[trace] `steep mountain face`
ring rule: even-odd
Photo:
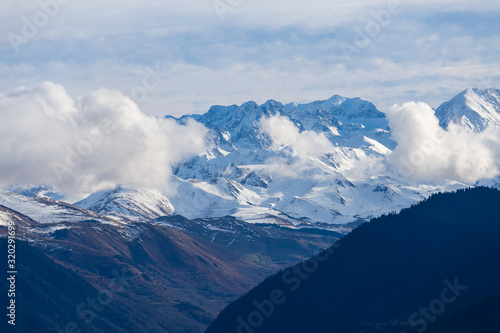
[[[228,107],[214,106],[204,115],[184,116],[176,121],[198,120],[210,129],[210,146],[205,153],[176,166],[167,188],[147,189],[120,186],[114,189],[95,193],[73,204],[48,186],[14,187],[0,191],[0,234],[5,235],[7,224],[15,222],[19,238],[29,242],[31,251],[44,253],[39,262],[66,279],[52,280],[46,293],[48,274],[35,262],[27,261],[24,269],[31,284],[22,302],[33,304],[29,312],[41,314],[27,327],[49,327],[61,332],[68,320],[77,322],[82,331],[118,332],[129,329],[139,331],[202,332],[223,307],[267,276],[317,253],[372,218],[408,207],[440,191],[467,187],[462,183],[414,184],[383,167],[384,159],[394,148],[385,116],[371,102],[334,96],[328,100],[305,104],[284,104],[271,100],[260,106],[253,102]],[[248,331],[329,332],[345,333],[361,331],[413,332],[418,329],[408,325],[408,316],[442,291],[444,279],[464,278],[470,292],[448,307],[444,315],[456,319],[454,310],[463,306],[474,319],[486,304],[496,304],[485,288],[500,276],[493,254],[498,253],[498,193],[479,188],[473,195],[438,196],[399,215],[375,219],[372,226],[363,226],[351,233],[316,269],[314,259],[306,262],[316,274],[303,273],[301,265],[295,266],[285,282],[281,280],[288,270],[273,277],[225,310],[214,324],[213,332],[233,332],[254,310],[255,301],[265,301],[273,290],[283,290],[288,301],[259,327],[241,328]],[[473,89],[458,96],[438,111],[442,127],[459,118],[458,124],[477,131],[500,124],[493,111],[499,112],[498,91]],[[113,272],[126,269],[132,279],[124,290],[113,296],[113,309],[100,311],[94,326],[86,326],[78,315],[63,316],[54,304],[77,310],[80,301],[113,283]],[[298,143],[276,143],[262,125],[262,118],[283,116],[294,125],[275,132],[290,131]],[[73,285],[61,285],[72,273],[82,278]],[[498,179],[480,181],[476,184],[500,188]],[[66,288],[81,290],[65,299]],[[49,299],[50,306],[42,309],[44,299]],[[302,287],[289,292],[291,283]],[[312,326],[306,326],[307,318],[313,318]],[[467,220],[474,212],[474,225]]]
[[[18,317],[18,327],[27,332],[47,331],[54,332],[66,332],[68,324],[73,323],[84,332],[202,332],[224,306],[254,286],[266,276],[321,251],[339,239],[341,234],[315,229],[300,230],[253,225],[232,218],[218,219],[189,220],[180,216],[166,216],[150,221],[136,222],[121,216],[106,217],[93,212],[87,216],[82,208],[73,210],[72,206],[40,198],[27,198],[21,201],[18,194],[3,195],[20,208],[30,207],[30,215],[45,218],[41,223],[7,207],[0,206],[0,245],[5,243],[9,223],[14,223],[19,251],[19,294],[17,298],[23,305]],[[55,212],[54,217],[50,218],[50,211]],[[74,220],[68,217],[75,212]]]
[[[306,104],[299,104],[293,103],[285,105],[272,99],[260,106],[254,102],[248,102],[240,106],[214,106],[204,115],[183,116],[179,121],[183,121],[192,118],[202,123],[215,132],[214,138],[221,148],[228,151],[236,149],[253,149],[268,148],[270,144],[270,138],[259,128],[258,123],[262,117],[267,117],[279,115],[288,117],[298,126],[301,131],[305,130],[323,133],[334,142],[345,142],[351,137],[363,135],[382,142],[392,149],[394,145],[388,134],[388,125],[384,114],[376,109],[372,103],[357,98],[351,99],[336,95],[329,99]]]
[[[496,127],[500,126],[500,90],[492,89],[485,89],[469,88],[455,97],[450,101],[443,104],[436,110],[436,115],[440,121],[440,125],[444,128],[447,128],[450,122],[460,125],[474,132],[481,132],[490,127]]]
[[[21,226],[25,227],[30,226],[35,226],[39,224],[39,223],[33,220],[28,217],[6,207],[0,205],[0,226],[7,227],[9,224],[17,226]]]
[[[396,144],[391,140],[386,117],[371,103],[357,98],[351,99],[339,96],[334,96],[327,100],[304,104],[284,104],[271,100],[260,106],[251,101],[240,106],[214,106],[206,114],[181,117],[178,122],[184,122],[191,118],[202,123],[211,130],[212,149],[206,153],[176,167],[174,171],[177,178],[174,182],[190,182],[179,187],[178,195],[171,198],[175,213],[188,216],[192,218],[230,215],[249,222],[282,224],[299,226],[303,224],[318,223],[330,224],[333,229],[338,225],[365,220],[388,211],[398,210],[426,197],[433,190],[402,184],[385,176],[379,177],[375,169],[371,175],[347,175],[353,166],[387,155]],[[332,143],[329,153],[316,157],[311,155],[306,157],[292,146],[275,147],[269,134],[263,130],[260,121],[271,116],[284,116],[292,121],[300,133],[308,132],[319,133]],[[190,205],[191,211],[185,211],[173,202],[188,188],[190,195],[181,196],[185,203],[190,197],[203,198]],[[206,198],[211,204],[198,204]],[[203,191],[204,195],[194,194]]]
[[[224,310],[206,332],[291,332],[331,332],[342,333],[363,331],[368,332],[416,332],[431,327],[438,318],[443,319],[442,326],[456,325],[445,317],[465,307],[470,307],[463,312],[474,319],[468,332],[499,332],[497,316],[486,316],[482,322],[480,309],[485,309],[485,304],[496,304],[500,290],[498,283],[500,276],[500,231],[499,208],[500,191],[488,188],[475,188],[454,193],[438,194],[418,205],[396,214],[381,217],[359,227],[328,250],[313,258],[270,277],[243,297],[234,302]],[[399,330],[380,330],[391,326]],[[452,332],[449,327],[437,332]]]
[[[392,140],[385,115],[371,103],[357,98],[351,99],[335,95],[328,100],[304,104],[284,104],[271,100],[260,106],[251,101],[240,106],[214,106],[207,114],[182,117],[179,122],[192,118],[206,125],[212,132],[213,149],[175,168],[174,174],[181,180],[198,180],[195,186],[216,195],[229,195],[223,204],[215,204],[215,210],[199,209],[204,214],[190,217],[216,216],[221,206],[224,213],[251,222],[276,223],[277,219],[299,227],[303,223],[324,223],[333,226],[368,220],[375,216],[407,207],[440,190],[452,190],[464,184],[432,184],[420,185],[410,184],[396,175],[383,170],[383,159],[396,146]],[[317,156],[310,154],[305,157],[292,146],[275,147],[271,137],[261,128],[261,119],[278,115],[290,119],[301,134],[308,131],[321,134],[331,142],[332,146],[327,153]],[[350,171],[363,164],[373,166],[368,175],[356,174]],[[174,209],[176,213],[184,215],[184,211]],[[226,183],[232,190],[223,188]]]
[[[214,106],[204,115],[183,116],[179,121],[183,121],[192,118],[202,123],[212,130],[217,134],[215,138],[220,140],[221,148],[230,151],[237,149],[253,149],[268,148],[271,142],[268,135],[264,133],[258,124],[262,117],[285,116],[292,120],[301,131],[306,130],[310,131],[323,132],[328,138],[340,140],[345,139],[346,135],[354,136],[361,133],[368,134],[375,128],[388,129],[384,114],[377,110],[373,104],[359,99],[349,99],[334,95],[331,99],[324,101],[319,101],[307,104],[290,104],[284,105],[278,101],[271,100],[260,106],[253,102],[248,102],[240,106]]]

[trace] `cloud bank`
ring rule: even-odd
[[[92,192],[121,184],[135,186],[161,188],[167,186],[172,165],[204,151],[208,129],[193,120],[181,126],[173,120],[144,114],[133,100],[118,91],[101,89],[86,94],[74,100],[62,86],[49,81],[29,87],[23,87],[0,95],[0,157],[1,185],[49,184],[64,192]],[[492,178],[500,174],[500,129],[491,128],[481,133],[473,133],[452,123],[447,130],[441,128],[432,108],[426,104],[412,102],[390,108],[387,115],[394,139],[398,145],[389,156],[373,158],[355,150],[347,152],[349,156],[341,171],[365,175],[395,172],[414,182],[444,181],[448,180],[472,183],[484,178]],[[335,146],[321,133],[300,130],[289,118],[281,116],[260,119],[259,127],[272,141],[272,148],[280,152],[282,157],[268,163],[275,165],[280,175],[294,177],[320,177],[322,173],[314,161],[326,154],[342,157],[346,152]],[[389,170],[382,170],[385,164]]]
[[[409,102],[400,106],[396,105],[389,109],[387,115],[394,139],[398,144],[389,158],[389,164],[396,172],[411,179],[423,181],[431,181],[454,180],[469,183],[473,183],[482,178],[492,178],[500,174],[500,129],[491,128],[481,133],[473,133],[464,128],[454,124],[450,124],[447,131],[441,128],[433,110],[430,106],[424,103]]]
[[[171,174],[171,165],[192,155],[200,153],[204,150],[207,130],[203,125],[193,121],[181,126],[173,120],[145,115],[133,101],[118,91],[102,89],[89,93],[76,100],[69,96],[64,87],[50,82],[29,87],[23,87],[6,94],[0,94],[0,139],[2,143],[0,147],[0,168],[2,185],[15,184],[50,184],[63,191],[72,192],[94,191],[122,184],[158,188],[166,185]]]
[[[297,153],[302,156],[318,156],[334,150],[333,145],[324,134],[311,131],[306,131],[300,132],[298,127],[287,117],[278,115],[273,117],[263,118],[259,121],[259,126],[263,131],[263,132],[270,136],[273,145],[273,149],[278,150],[287,146],[290,146],[296,149]]]
[[[259,122],[259,127],[272,141],[271,149],[280,152],[279,157],[270,158],[266,162],[266,170],[278,179],[292,178],[296,179],[312,179],[319,180],[332,179],[332,170],[329,164],[335,161],[336,171],[347,177],[366,180],[375,173],[379,174],[385,171],[384,157],[367,155],[363,150],[336,146],[322,133],[306,130],[301,132],[294,122],[285,116],[276,115],[271,117],[263,117]],[[330,161],[325,164],[326,160]]]
[[[454,181],[472,184],[482,179],[490,179],[500,175],[500,128],[490,128],[480,133],[471,132],[467,128],[451,123],[446,131],[441,127],[433,109],[425,103],[408,102],[402,105],[395,105],[386,112],[393,138],[397,143],[397,147],[392,153],[385,156],[371,156],[358,149],[350,150],[334,146],[323,134],[310,131],[301,131],[288,117],[276,116],[261,119],[259,125],[263,132],[268,135],[272,141],[272,148],[283,152],[284,158],[267,161],[272,169],[276,169],[279,174],[291,177],[321,177],[322,171],[309,159],[321,157],[326,153],[339,159],[339,171],[345,176],[357,179],[366,179],[373,175],[390,175],[395,173],[403,177],[410,183],[420,183]]]

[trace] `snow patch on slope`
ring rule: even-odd
[[[77,222],[81,222],[93,220],[104,223],[119,224],[118,222],[104,217],[96,213],[73,205],[47,198],[33,198],[24,196],[11,192],[3,190],[0,190],[0,204],[11,209],[19,212],[38,222],[43,223]]]
[[[112,190],[96,192],[87,198],[76,203],[75,205],[98,213],[102,215],[128,219],[134,221],[148,221],[163,216],[169,216],[173,214],[174,208],[170,202],[161,191],[152,189],[138,188],[128,188],[120,186]]]

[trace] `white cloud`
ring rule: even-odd
[[[166,185],[171,174],[171,165],[189,156],[203,151],[207,129],[202,125],[193,121],[181,126],[172,120],[145,115],[132,100],[118,91],[102,89],[86,94],[76,102],[70,97],[62,86],[49,82],[29,87],[24,87],[0,96],[0,139],[2,143],[0,150],[0,169],[4,185],[15,183],[20,184],[52,184],[64,191],[94,191],[119,184],[162,187]]]
[[[288,117],[276,115],[271,117],[263,117],[259,123],[259,127],[272,141],[271,149],[281,152],[278,156],[266,160],[265,170],[270,173],[275,181],[279,179],[283,181],[288,178],[307,180],[320,180],[331,179],[332,175],[337,172],[348,178],[360,180],[366,180],[375,174],[381,174],[386,171],[383,156],[370,155],[359,149],[336,146],[322,133],[311,131],[301,131]],[[335,168],[323,162],[327,155],[339,165]]]
[[[493,128],[481,133],[473,133],[464,128],[457,125],[451,124],[447,130],[441,128],[432,108],[424,103],[409,102],[400,106],[396,105],[389,109],[387,113],[394,140],[399,144],[389,158],[389,162],[396,172],[415,180],[428,181],[454,180],[472,183],[483,178],[492,178],[499,175],[500,159],[500,130]]]
[[[298,127],[287,117],[277,115],[272,117],[262,118],[259,123],[260,128],[271,138],[274,150],[279,150],[288,146],[295,148],[300,156],[306,157],[309,156],[318,156],[332,151],[335,149],[333,145],[323,134],[312,131],[306,131],[300,132]]]

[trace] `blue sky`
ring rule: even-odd
[[[399,1],[398,11],[389,12],[394,1],[289,1],[235,0],[147,1],[43,0],[3,0],[0,4],[0,89],[3,94],[20,86],[28,86],[48,80],[62,85],[75,97],[101,87],[120,90],[128,95],[139,97],[138,92],[147,92],[136,99],[143,112],[158,115],[168,114],[175,115],[205,112],[213,104],[240,104],[251,99],[260,104],[271,98],[284,102],[305,102],[327,98],[336,94],[373,101],[382,112],[395,103],[410,101],[423,101],[435,107],[468,87],[500,87],[500,3],[486,0],[468,1],[429,0],[415,1]],[[380,24],[372,13],[391,12],[389,19]],[[26,35],[25,22],[38,23],[37,32]],[[371,35],[355,44],[361,30],[365,36],[367,27],[372,28]],[[221,17],[214,4],[230,8]],[[347,58],[342,50],[347,45],[354,47]],[[46,14],[41,3],[45,4],[51,15]]]

